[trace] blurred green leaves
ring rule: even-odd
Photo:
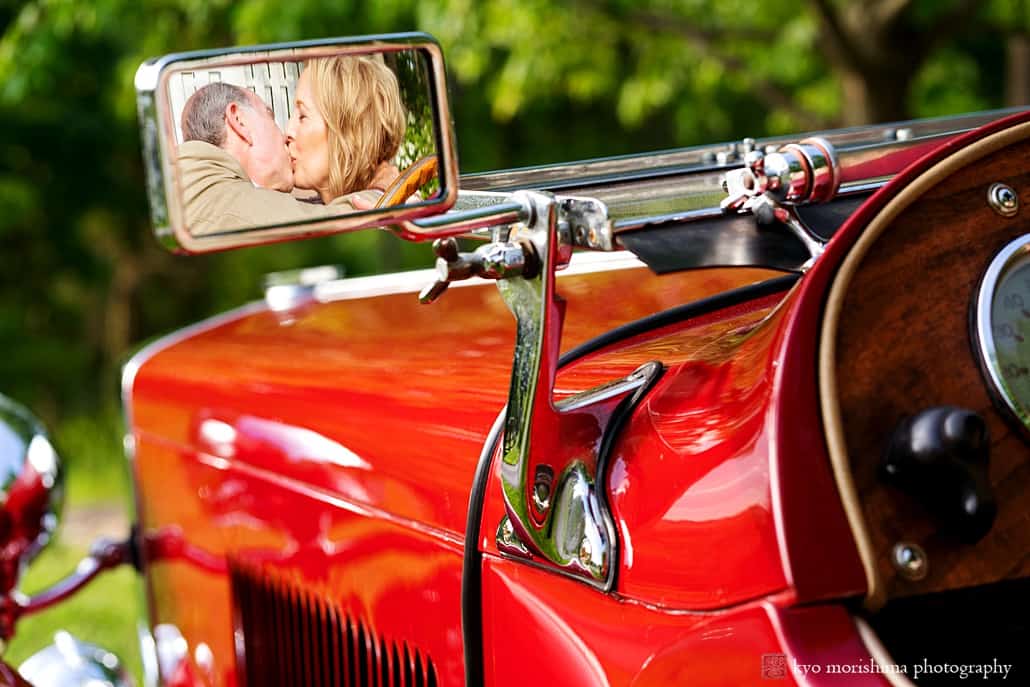
[[[31,405],[51,423],[96,412],[114,402],[119,363],[143,340],[258,296],[262,272],[326,263],[344,264],[350,275],[431,264],[428,250],[377,232],[193,258],[179,258],[161,252],[150,234],[138,144],[132,76],[142,59],[168,52],[219,46],[410,30],[425,30],[439,37],[447,56],[462,169],[469,171],[643,151],[854,122],[854,116],[899,111],[925,116],[1001,105],[1016,92],[1010,42],[1026,37],[1030,14],[1025,1],[828,0],[758,3],[748,0],[307,0],[95,0],[89,3],[66,0],[0,2],[0,240],[2,305],[0,309],[0,371],[6,392]],[[899,88],[883,88],[884,69],[894,59]]]

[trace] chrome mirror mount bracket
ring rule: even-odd
[[[490,228],[493,241],[470,253],[460,252],[454,237],[435,241],[437,279],[420,293],[419,300],[426,305],[441,297],[450,283],[474,277],[497,280],[501,296],[516,318],[515,350],[501,453],[501,483],[507,513],[497,528],[496,539],[500,553],[582,581],[605,591],[613,586],[618,539],[604,489],[605,461],[617,432],[629,412],[658,379],[664,369],[660,362],[648,362],[627,376],[555,401],[554,396],[565,304],[555,290],[556,272],[569,265],[575,245],[602,251],[616,248],[606,206],[594,198],[556,196],[542,192],[516,191],[502,203],[425,222],[467,229]]]
[[[513,226],[507,241],[533,247],[537,270],[497,280],[500,293],[516,319],[517,328],[512,377],[501,451],[501,480],[507,515],[498,527],[497,544],[502,554],[523,559],[608,591],[614,582],[617,541],[616,531],[604,494],[604,458],[622,414],[617,410],[634,405],[660,375],[663,366],[656,362],[646,364],[626,377],[557,401],[553,400],[565,303],[555,291],[556,271],[569,262],[576,224],[563,217],[563,203],[549,194],[529,192],[517,194],[528,209],[526,221]],[[569,435],[595,431],[594,441],[568,441]]]

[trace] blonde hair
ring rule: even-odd
[[[396,154],[405,134],[405,115],[397,77],[379,56],[337,56],[311,61],[306,68],[312,72],[315,104],[329,129],[329,192],[335,197],[368,187],[380,163],[391,160]]]

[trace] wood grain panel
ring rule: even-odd
[[[855,482],[888,596],[902,596],[971,586],[1030,575],[1030,448],[1021,433],[994,407],[979,369],[970,332],[970,311],[980,279],[994,254],[1009,241],[1030,231],[1030,143],[1023,142],[989,155],[951,175],[902,212],[870,248],[846,293],[838,331],[836,371],[845,439]],[[913,497],[883,483],[877,471],[893,430],[901,420],[931,406],[954,405],[974,410],[986,419],[991,437],[990,477],[1000,509],[991,533],[975,545],[965,545],[941,529]],[[918,583],[899,578],[889,561],[890,549],[901,540],[922,545],[929,555],[929,576]],[[1021,211],[1015,218],[1002,218],[987,206],[987,188],[996,180],[1010,184],[1020,195]]]

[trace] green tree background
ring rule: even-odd
[[[119,366],[143,341],[258,296],[265,272],[329,263],[342,264],[350,275],[431,264],[428,250],[378,231],[186,259],[165,254],[149,233],[132,78],[141,60],[175,50],[419,29],[438,36],[446,54],[462,172],[628,153],[818,128],[969,111],[1030,102],[1030,8],[1025,0],[789,0],[774,3],[749,0],[298,0],[94,0],[0,0],[0,318],[0,391],[28,404],[54,429],[72,471],[102,475],[121,458],[118,382]]]

